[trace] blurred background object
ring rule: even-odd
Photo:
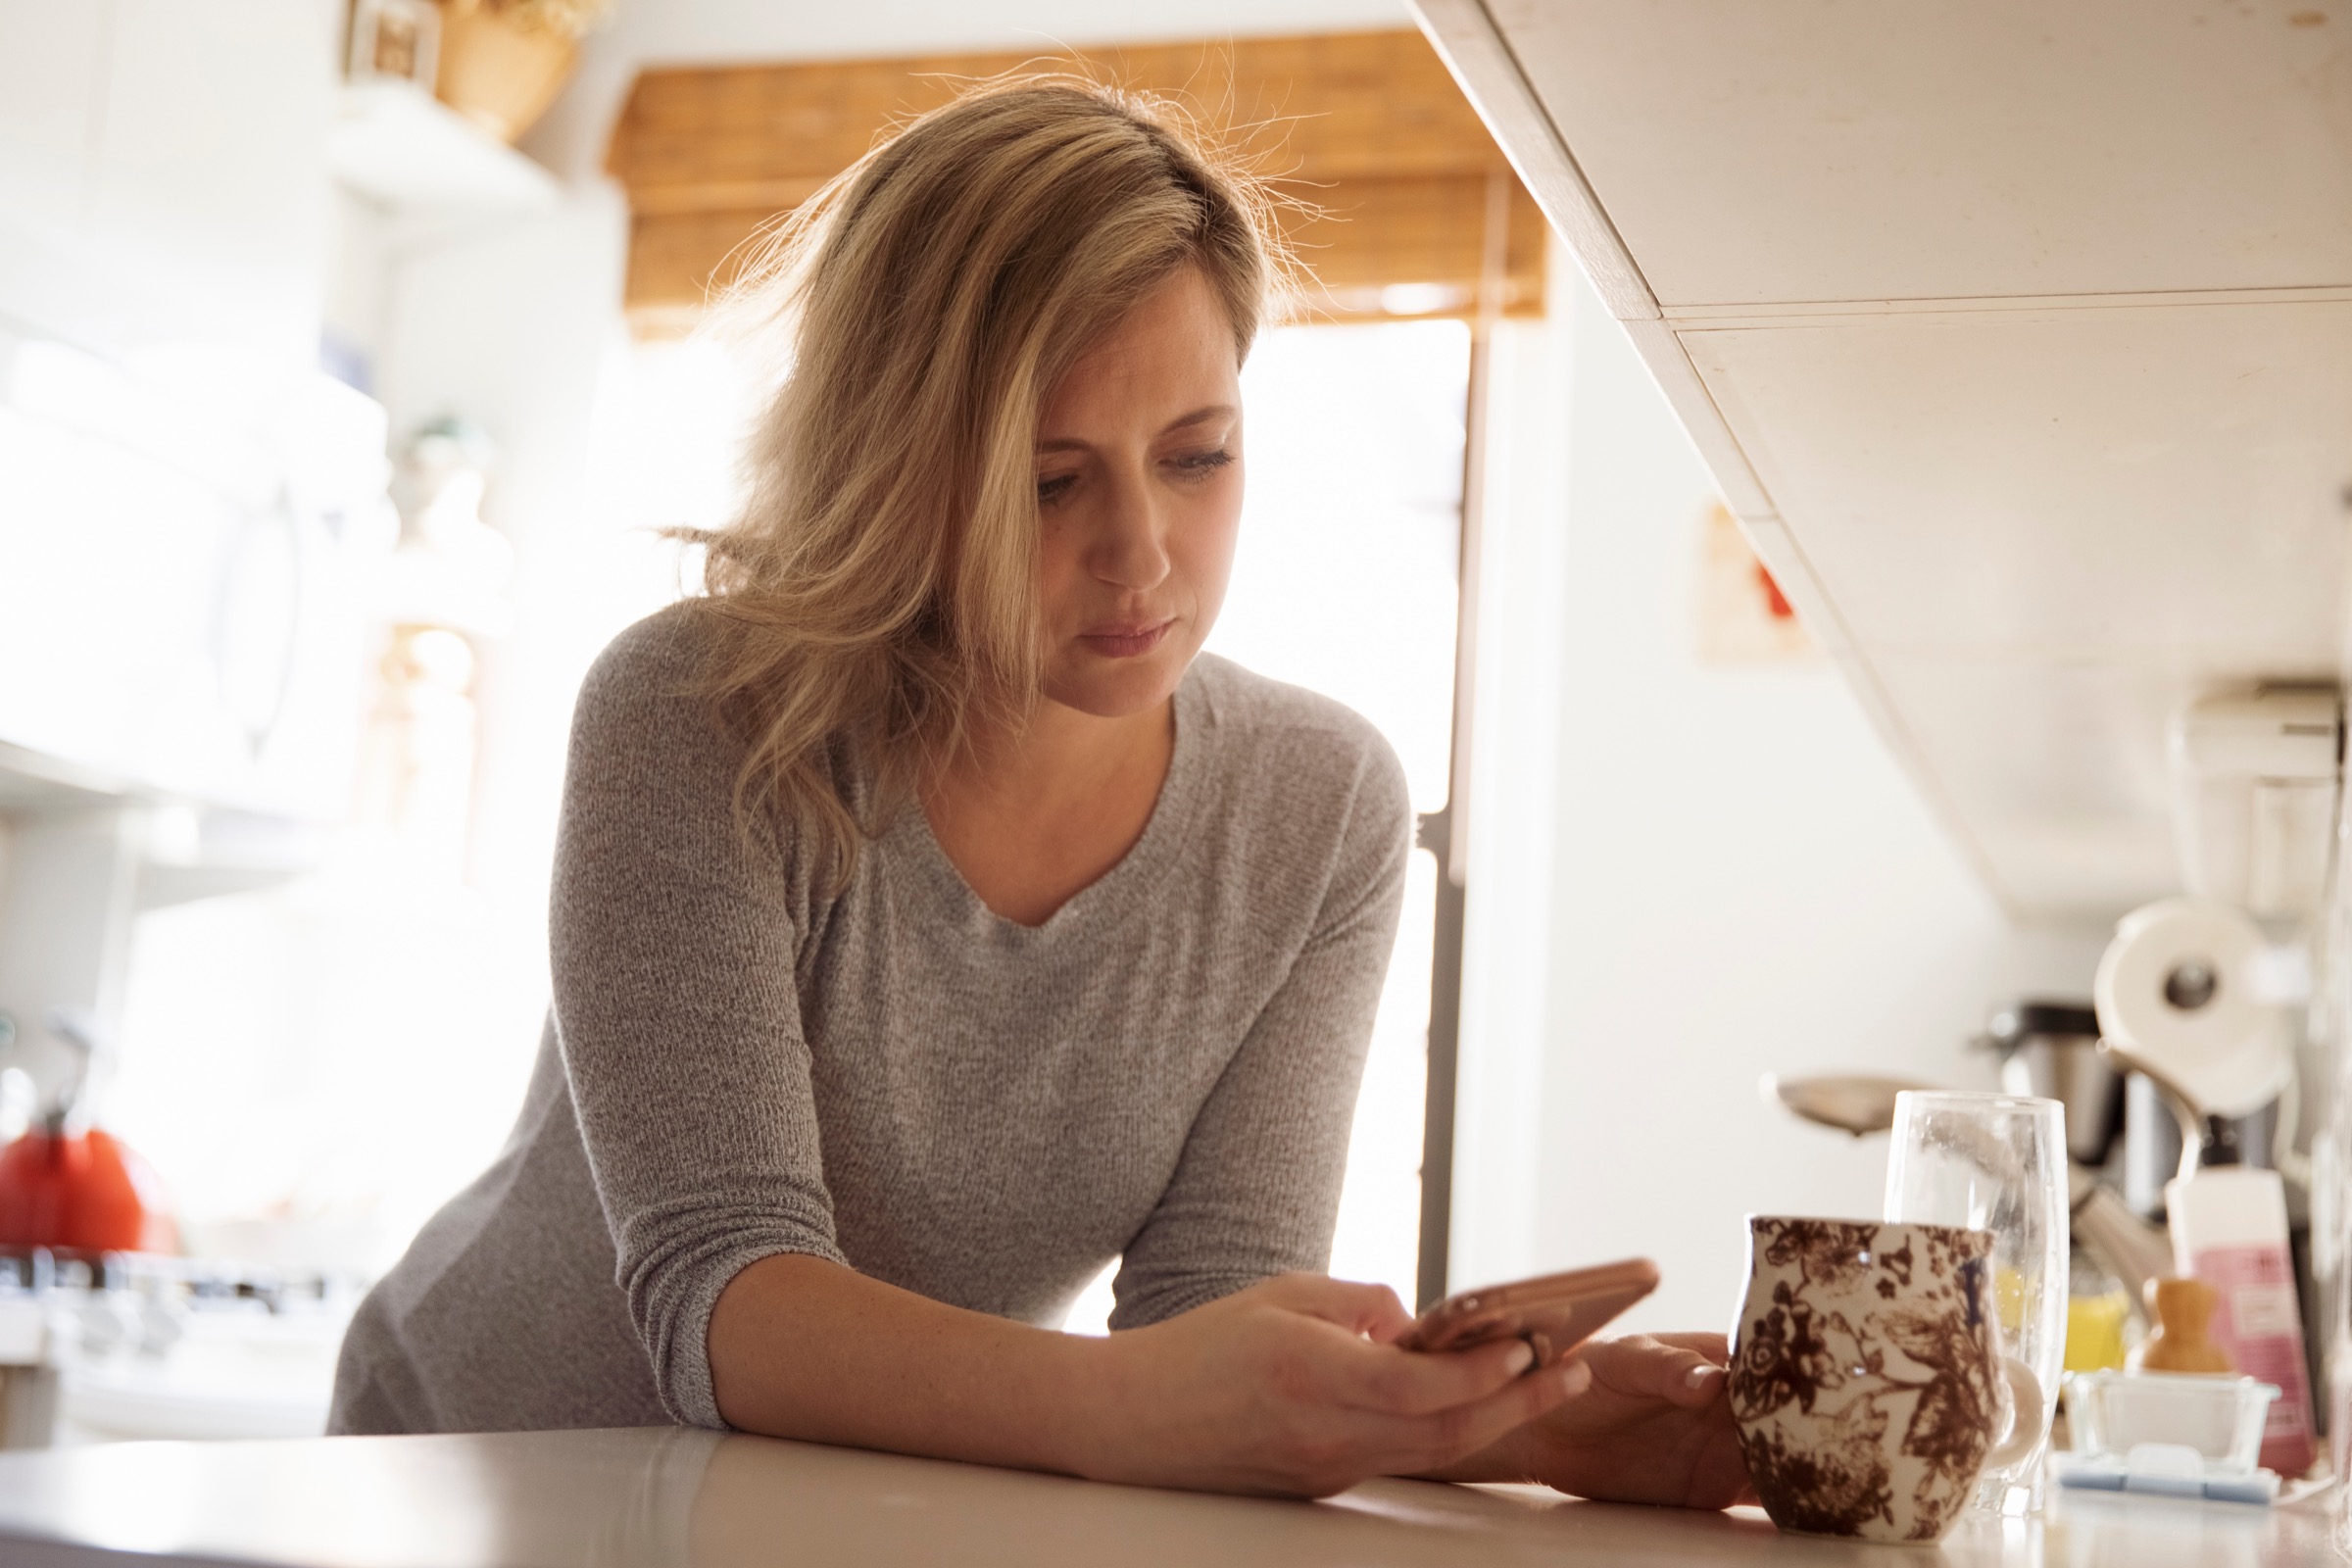
[[[352,0],[346,74],[352,81],[383,80],[410,83],[431,93],[438,82],[444,8],[437,0]]]
[[[579,38],[610,19],[614,0],[439,0],[441,51],[433,88],[439,99],[503,141],[512,143],[545,114],[577,66]]]

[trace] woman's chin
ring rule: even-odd
[[[1082,654],[1067,660],[1063,668],[1050,672],[1044,686],[1047,700],[1081,712],[1105,719],[1129,717],[1161,706],[1173,696],[1190,662],[1190,654],[1162,648],[1138,659],[1112,660]]]

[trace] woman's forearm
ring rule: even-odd
[[[763,1259],[741,1271],[722,1293],[710,1320],[708,1344],[714,1392],[722,1416],[738,1429],[775,1436],[1034,1469],[1087,1473],[1087,1455],[1100,1452],[1108,1391],[1105,1341],[1046,1330],[938,1302],[814,1256],[784,1254]]]
[[[1402,1350],[1390,1344],[1411,1321],[1388,1290],[1298,1274],[1265,1281],[1156,1324],[1102,1339],[1063,1335],[941,1304],[809,1255],[774,1255],[745,1269],[719,1297],[707,1341],[719,1411],[735,1427],[766,1434],[1152,1485],[1321,1495],[1375,1474],[1437,1472],[1553,1408],[1571,1390],[1556,1372],[1525,1376],[1527,1348],[1500,1344],[1440,1356]]]

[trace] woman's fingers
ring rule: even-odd
[[[1381,1471],[1388,1474],[1423,1474],[1443,1469],[1493,1446],[1516,1429],[1543,1416],[1591,1386],[1592,1370],[1570,1359],[1529,1376],[1519,1377],[1499,1391],[1481,1399],[1430,1414],[1404,1418]]]
[[[1398,1337],[1414,1320],[1389,1287],[1341,1281],[1318,1275],[1295,1274],[1277,1279],[1278,1300],[1286,1308],[1332,1323],[1384,1345]]]
[[[1576,1355],[1591,1368],[1597,1384],[1620,1394],[1637,1397],[1659,1398],[1686,1408],[1701,1408],[1719,1396],[1725,1377],[1723,1339],[1715,1335],[1675,1335],[1667,1336],[1635,1336],[1586,1345]]]
[[[1675,1332],[1647,1336],[1657,1343],[1674,1348],[1694,1350],[1719,1365],[1728,1364],[1730,1355],[1728,1339],[1720,1333]]]
[[[1334,1392],[1345,1403],[1384,1413],[1416,1416],[1444,1411],[1489,1397],[1520,1377],[1533,1363],[1534,1351],[1524,1341],[1508,1340],[1462,1350],[1431,1352],[1403,1350],[1381,1345],[1359,1345],[1336,1366]]]

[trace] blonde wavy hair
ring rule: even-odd
[[[1199,267],[1227,313],[1237,353],[1245,357],[1289,268],[1276,243],[1267,186],[1166,103],[1071,76],[1030,76],[987,82],[900,128],[800,209],[757,255],[722,313],[784,343],[788,368],[752,431],[746,502],[731,524],[703,536],[705,597],[691,603],[713,632],[706,691],[748,748],[735,806],[747,829],[788,823],[846,885],[864,839],[883,832],[925,774],[989,732],[1019,728],[1040,698],[1041,619],[1035,592],[1039,521],[1033,452],[1044,403],[1070,364],[1153,289],[1185,266]],[[853,779],[871,781],[861,809]]]

